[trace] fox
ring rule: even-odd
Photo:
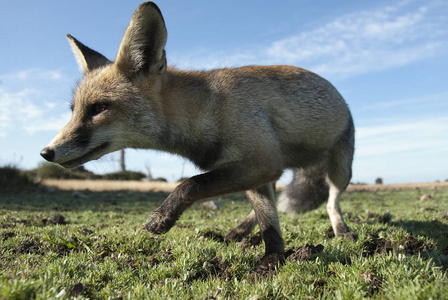
[[[346,236],[350,231],[343,218],[340,207],[340,198],[351,180],[354,149],[354,123],[347,103],[331,83],[313,72],[297,67],[284,65],[223,68],[204,71],[184,70],[167,65],[165,47],[167,40],[167,29],[161,11],[154,2],[144,2],[136,9],[122,38],[115,60],[111,61],[98,52],[86,46],[69,34],[68,39],[83,74],[73,94],[71,119],[40,153],[43,158],[66,168],[73,168],[111,152],[127,148],[159,150],[181,156],[191,161],[203,172],[180,183],[151,215],[144,229],[154,234],[162,234],[168,232],[186,209],[198,200],[230,193],[245,192],[252,208],[248,216],[226,234],[225,241],[240,241],[258,225],[264,242],[265,253],[261,261],[262,265],[272,261],[281,262],[285,255],[285,245],[280,226],[278,212],[285,213],[312,210],[327,200],[327,211],[335,236]],[[276,202],[276,182],[287,169],[293,170],[293,179],[279,197],[278,210]]]

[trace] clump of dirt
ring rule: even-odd
[[[139,262],[138,261],[131,258],[129,258],[124,261],[123,266],[127,267],[128,268],[135,269],[139,266]]]
[[[224,242],[224,236],[218,232],[212,230],[208,230],[201,234],[201,237],[205,237],[204,238],[213,240],[219,242]]]
[[[278,268],[284,263],[284,259],[285,259],[284,255],[274,254],[270,254],[272,255],[265,256],[262,258],[260,263],[250,275],[249,273],[249,279],[251,282],[255,282],[267,279],[273,276],[277,273]]]
[[[324,231],[325,236],[326,236],[331,239],[334,238],[335,238],[335,234],[332,227],[330,226],[331,227],[327,228],[328,229]]]
[[[303,247],[296,247],[298,248],[288,250],[285,254],[286,259],[290,261],[305,261],[310,259],[313,254],[319,253],[323,251],[324,247],[323,245],[319,244],[315,246],[311,244],[307,244]]]
[[[233,277],[230,270],[230,266],[219,258],[217,257],[203,262],[198,271],[194,274],[188,277],[186,281],[189,282],[195,280],[207,280],[211,276],[216,276],[221,279],[225,280],[230,279]]]
[[[83,292],[84,288],[83,284],[78,282],[79,283],[77,283],[70,289],[70,293],[69,291],[71,297],[74,297],[79,295]]]
[[[156,255],[153,255],[148,258],[148,263],[152,266],[158,265],[161,262],[154,256]]]
[[[376,253],[374,252],[381,253],[386,253],[394,250],[393,249],[393,248],[390,240],[383,238],[379,238],[377,234],[373,235],[363,243],[364,253],[369,256],[370,256]]]
[[[46,225],[66,225],[67,223],[64,216],[60,214],[56,214],[50,217],[46,220]]]
[[[104,258],[110,256],[113,252],[108,245],[106,245],[100,244],[96,250],[98,254],[97,256],[100,258]]]
[[[386,213],[382,215],[380,214],[369,212],[368,211],[366,218],[366,223],[380,223],[385,224],[390,223],[392,219],[392,215],[390,213]]]
[[[14,237],[16,234],[13,232],[3,232],[1,235],[3,241],[5,241],[10,238]]]
[[[82,283],[78,282],[73,285],[69,292],[70,297],[76,297],[80,295],[91,296],[92,294],[93,286],[89,284],[87,284],[83,285]]]
[[[390,239],[383,238],[379,238],[377,234],[374,234],[367,240],[363,243],[364,251],[365,255],[374,255],[375,253],[380,254],[385,254],[390,252],[411,254],[412,255],[432,250],[436,247],[431,243],[425,243],[422,241],[416,239],[411,235],[407,236],[404,240],[398,242],[392,243]]]
[[[425,243],[422,241],[415,239],[413,236],[409,235],[406,239],[399,243],[398,247],[405,253],[413,255],[416,254],[433,250],[436,247],[431,243]]]
[[[364,278],[368,284],[369,286],[369,290],[366,296],[367,297],[371,296],[379,291],[381,286],[383,283],[383,281],[379,279],[375,273],[364,273],[359,275]]]
[[[159,260],[158,258],[156,257],[161,255],[159,255],[155,254],[151,255],[148,259],[148,263],[152,266],[157,265],[160,263],[160,260],[166,262],[174,259],[173,255],[172,250],[171,248],[167,249],[164,249]]]
[[[17,226],[15,224],[7,223],[1,223],[0,226],[0,228],[13,228]]]
[[[70,250],[70,249],[66,244],[62,243],[58,243],[55,251],[60,255],[64,255],[67,254]]]
[[[31,225],[38,226],[59,225],[64,225],[68,224],[64,216],[60,214],[56,214],[49,217],[44,216],[46,215],[39,215],[41,214],[34,216],[33,220],[27,221],[29,220],[23,220],[26,222],[22,222],[23,224],[33,226]]]
[[[40,242],[36,241],[34,238],[30,238],[26,240],[21,242],[18,247],[16,251],[20,254],[39,254],[39,255],[44,253],[44,250]]]
[[[285,259],[292,262],[305,261],[311,259],[312,255],[319,253],[323,251],[324,247],[323,245],[319,244],[315,246],[311,244],[307,244],[303,247],[297,247],[286,251],[284,255],[273,254],[266,256],[262,257],[260,264],[256,268],[249,276],[250,281],[254,282],[269,278],[275,275],[279,267],[284,263]]]
[[[320,294],[322,294],[324,292],[325,288],[327,285],[327,281],[324,279],[316,279],[310,282],[310,284],[314,287],[312,288]]]
[[[252,236],[247,236],[242,239],[238,244],[241,248],[246,249],[257,246],[257,245],[261,244],[261,243],[263,240],[259,231],[258,233]]]
[[[88,227],[83,226],[78,229],[78,230],[81,234],[86,235],[90,235],[94,233],[94,231],[87,228]]]

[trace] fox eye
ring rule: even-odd
[[[107,109],[108,105],[104,103],[98,103],[93,105],[93,111],[94,115],[95,115],[99,114]]]

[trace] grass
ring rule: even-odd
[[[0,194],[0,299],[192,299],[383,299],[444,299],[448,293],[448,188],[435,190],[369,191],[345,193],[341,204],[347,224],[359,235],[356,241],[332,237],[325,206],[311,212],[293,217],[281,215],[281,225],[289,256],[281,269],[270,277],[254,281],[248,279],[265,250],[257,232],[243,242],[226,244],[222,241],[227,231],[238,224],[251,209],[242,193],[213,199],[223,205],[217,210],[210,210],[197,203],[186,212],[171,231],[164,235],[156,236],[141,230],[152,210],[163,201],[167,194],[118,191],[76,194],[66,191],[16,193]],[[422,193],[430,193],[434,199],[425,202],[419,201]]]

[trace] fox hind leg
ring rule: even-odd
[[[282,236],[277,212],[275,202],[275,183],[271,182],[258,188],[246,191],[246,193],[251,203],[255,213],[265,245],[265,257],[272,255],[282,258],[284,253],[284,242]]]
[[[257,224],[257,219],[256,215],[255,210],[252,209],[252,210],[246,218],[236,227],[229,231],[225,238],[226,242],[235,241],[239,242],[253,230]]]
[[[354,129],[353,122],[349,122],[346,132],[341,137],[332,150],[328,166],[327,182],[329,187],[329,196],[327,204],[327,210],[332,226],[334,232],[336,236],[348,236],[349,230],[343,219],[339,203],[341,195],[348,185],[350,181],[352,173],[352,165],[354,150]],[[356,234],[352,234],[352,238],[356,238]]]
[[[226,237],[226,241],[240,241],[251,232],[258,223],[264,239],[266,248],[266,254],[275,253],[283,253],[284,251],[283,239],[281,234],[278,216],[275,205],[275,190],[274,183],[269,183],[259,188],[246,191],[246,193],[253,207],[253,209],[246,218],[236,227],[229,232]]]

